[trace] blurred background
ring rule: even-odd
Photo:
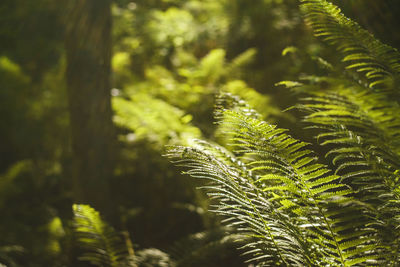
[[[87,203],[100,211],[104,219],[119,231],[124,231],[127,241],[132,242],[134,249],[154,248],[174,259],[185,258],[185,266],[244,266],[240,254],[232,244],[194,256],[203,261],[189,262],[190,250],[221,240],[220,219],[207,211],[210,200],[197,188],[203,184],[181,174],[163,155],[167,145],[188,145],[196,137],[220,143],[213,117],[214,97],[221,90],[240,96],[263,115],[266,121],[292,130],[291,134],[304,139],[310,138],[298,122],[296,114],[281,111],[296,103],[296,97],[285,88],[274,86],[279,82],[324,72],[323,63],[341,64],[332,49],[317,40],[303,21],[296,0],[61,0],[1,0],[0,5],[0,266],[91,266],[76,259],[79,252],[72,239],[72,203]],[[333,2],[341,7],[344,14],[358,22],[383,42],[395,47],[400,48],[400,2],[396,0],[342,0]]]

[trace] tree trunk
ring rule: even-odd
[[[112,119],[110,84],[111,38],[111,19],[110,0],[68,0],[68,9],[66,39],[67,63],[67,69],[66,73],[73,152],[73,188],[75,201],[90,204],[100,211],[107,211],[110,205],[109,190],[108,184],[112,176],[114,164],[114,154],[115,134]]]

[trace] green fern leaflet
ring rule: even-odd
[[[96,266],[122,267],[123,266],[135,266],[130,258],[125,245],[122,240],[120,235],[117,234],[112,227],[102,220],[98,212],[88,205],[74,204],[73,206],[74,220],[74,231],[79,245],[85,252],[78,258],[83,261],[87,261]]]

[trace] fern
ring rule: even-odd
[[[386,265],[393,265],[400,260],[399,254],[400,240],[398,229],[400,214],[400,188],[399,184],[400,162],[400,118],[397,114],[400,110],[398,94],[398,82],[400,67],[400,57],[397,50],[378,41],[373,36],[340,13],[337,7],[323,0],[319,1],[303,1],[302,7],[307,20],[312,26],[316,34],[322,36],[342,53],[344,62],[348,64],[347,69],[353,69],[362,73],[367,80],[367,84],[353,81],[345,77],[335,78],[323,77],[319,79],[330,84],[323,92],[318,84],[300,85],[296,90],[311,94],[298,107],[308,113],[304,120],[313,128],[319,129],[316,137],[322,145],[329,147],[326,155],[336,167],[336,173],[341,175],[342,182],[352,187],[355,192],[355,197],[364,203],[368,208],[364,211],[370,219],[369,226],[375,229],[381,248],[381,261]],[[378,89],[372,91],[368,88]]]
[[[169,156],[174,157],[185,155],[186,159],[178,160],[179,164],[183,164],[192,168],[188,173],[195,177],[208,179],[213,182],[206,187],[209,191],[210,196],[214,199],[219,201],[219,205],[214,206],[216,212],[237,218],[241,218],[237,221],[226,221],[231,225],[238,227],[244,232],[248,232],[255,237],[256,241],[247,245],[248,250],[251,250],[254,257],[264,257],[263,261],[268,263],[277,262],[298,261],[298,265],[305,263],[305,259],[298,259],[295,252],[290,249],[301,242],[297,242],[290,245],[290,241],[295,234],[291,234],[290,223],[285,223],[289,218],[281,217],[279,212],[273,213],[272,204],[266,199],[262,197],[255,198],[254,196],[264,194],[263,192],[244,180],[240,183],[236,183],[234,179],[240,179],[235,172],[239,171],[227,165],[221,160],[219,160],[211,154],[203,152],[203,149],[177,147],[169,151]],[[286,244],[281,247],[276,245],[276,239],[279,231],[280,235],[279,239]],[[302,249],[297,246],[296,252]]]
[[[169,150],[168,156],[176,159],[175,163],[189,168],[188,174],[194,177],[208,179],[211,183],[204,187],[212,198],[219,202],[213,207],[214,211],[227,217],[225,222],[242,232],[246,233],[254,239],[245,246],[246,254],[252,254],[251,260],[264,265],[273,266],[281,264],[288,266],[351,266],[364,262],[378,262],[379,258],[377,254],[380,248],[378,243],[374,242],[375,230],[366,226],[370,221],[364,212],[365,208],[352,198],[354,192],[344,184],[340,183],[340,176],[334,174],[325,166],[317,162],[312,151],[307,148],[307,144],[291,137],[283,130],[252,117],[247,116],[248,109],[237,107],[232,109],[218,111],[221,126],[228,137],[234,150],[232,154],[222,147],[202,141],[197,141],[197,147],[176,147]]]
[[[326,41],[334,45],[342,55],[342,59],[346,64],[348,69],[353,69],[362,74],[367,84],[372,88],[390,92],[399,95],[396,87],[398,82],[400,71],[400,53],[395,49],[382,43],[376,39],[367,31],[363,29],[355,22],[343,15],[338,7],[324,0],[300,0],[302,9],[305,14],[306,21],[312,26],[316,35],[321,37]]]
[[[261,265],[312,266],[395,266],[399,260],[400,236],[398,232],[400,204],[400,133],[400,124],[398,96],[396,85],[400,69],[400,57],[397,50],[378,42],[373,36],[340,13],[340,9],[324,0],[301,0],[306,19],[314,29],[315,33],[338,48],[347,66],[345,73],[354,69],[357,73],[336,77],[312,77],[312,83],[286,82],[280,83],[292,87],[299,92],[308,94],[297,107],[306,112],[305,122],[317,131],[316,137],[320,144],[327,147],[326,157],[330,160],[334,171],[319,163],[307,144],[291,137],[283,130],[262,121],[257,113],[234,97],[226,95],[219,101],[220,106],[216,113],[222,130],[229,141],[233,154],[216,145],[202,141],[194,148],[177,147],[170,150],[169,156],[178,159],[178,163],[189,168],[188,175],[211,180],[210,185],[205,187],[218,202],[213,211],[228,217],[225,222],[255,239],[243,248]]]
[[[319,163],[317,155],[309,149],[309,144],[293,138],[284,130],[260,120],[261,116],[236,97],[225,93],[218,101],[216,116],[222,133],[229,146],[225,147],[199,140],[193,147],[171,147],[167,155],[177,164],[189,169],[186,173],[196,178],[205,179],[209,182],[204,188],[215,202],[211,210],[227,218],[223,221],[242,235],[252,239],[242,249],[256,264],[270,266],[397,266],[399,261],[400,236],[398,228],[400,221],[400,130],[398,79],[400,71],[400,55],[396,49],[383,44],[356,23],[342,15],[339,8],[324,0],[300,0],[306,20],[312,27],[315,33],[338,49],[346,66],[342,75],[335,73],[330,77],[312,77],[312,83],[286,82],[281,83],[307,95],[297,107],[306,112],[305,122],[316,131],[316,140],[326,148],[326,157],[330,162],[329,167]]]
[[[397,230],[400,204],[399,185],[399,169],[400,165],[399,144],[399,136],[398,131],[400,124],[395,103],[382,94],[369,91],[357,85],[337,86],[335,82],[329,92],[309,91],[310,97],[303,99],[304,104],[297,106],[308,113],[304,119],[312,128],[317,129],[316,139],[323,145],[328,147],[327,157],[336,167],[336,173],[341,175],[342,182],[350,186],[356,191],[355,196],[369,208],[364,211],[372,221],[368,224],[375,229],[380,241],[386,247],[385,258],[392,254],[392,259],[398,258],[399,237]]]
[[[102,220],[98,212],[89,206],[87,205],[73,204],[74,222],[75,227],[74,231],[76,235],[78,243],[85,251],[79,259],[83,261],[88,261],[96,266],[108,266],[112,267],[127,266],[136,266],[130,258],[125,245],[122,240],[120,235],[117,234],[114,229]]]
[[[130,240],[123,241],[122,236],[104,221],[101,218],[99,213],[88,205],[73,204],[74,222],[74,231],[78,245],[85,251],[78,259],[83,261],[87,261],[96,266],[109,267],[143,267],[148,266],[171,267],[175,266],[175,262],[170,259],[169,255],[155,248],[143,249],[133,253],[132,245]]]

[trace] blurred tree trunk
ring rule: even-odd
[[[114,154],[115,134],[112,119],[110,84],[111,38],[111,0],[67,0],[67,6],[68,10],[66,19],[67,27],[66,35],[67,69],[66,73],[73,152],[73,186],[75,201],[82,203],[89,203],[102,212],[109,210],[110,203],[108,182],[112,176],[114,164]]]

